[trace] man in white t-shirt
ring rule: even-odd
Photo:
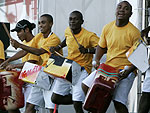
[[[142,90],[142,97],[141,95],[139,106],[138,113],[148,113],[150,110],[150,68],[146,71],[145,76],[145,77]],[[141,31],[141,35],[142,37],[146,37],[146,42],[147,40],[148,45],[150,45],[150,37],[148,37],[148,34],[150,30],[150,26]],[[148,49],[148,55],[150,55],[150,51]]]

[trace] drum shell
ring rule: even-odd
[[[109,83],[107,80],[107,83],[103,76],[99,76],[101,77],[96,78],[93,85],[92,86],[88,94],[88,96],[84,104],[84,109],[89,111],[93,113],[104,113],[106,112],[108,107],[109,107],[112,97],[112,96],[115,86],[114,82],[109,81]]]
[[[22,91],[22,87],[24,83],[24,82],[18,79],[20,72],[16,71],[3,71],[1,72],[0,73],[0,109],[3,110],[13,110],[15,109],[24,107],[24,96]]]

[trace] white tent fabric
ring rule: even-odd
[[[99,36],[100,36],[101,32],[103,26],[109,22],[115,19],[115,10],[116,2],[115,2],[111,0],[39,0],[39,16],[45,13],[48,13],[52,15],[54,19],[54,23],[53,30],[61,39],[64,35],[64,31],[68,24],[69,15],[72,11],[77,10],[81,11],[83,15],[84,19],[84,24],[83,26],[87,29],[94,32]]]

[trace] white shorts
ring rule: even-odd
[[[22,108],[20,108],[21,113],[24,113],[25,112],[26,104],[28,98],[30,93],[33,86],[33,84],[28,83],[24,83],[23,87],[22,88],[24,96],[24,107]]]
[[[53,87],[55,83],[53,83],[51,90],[47,90],[34,86],[32,87],[31,92],[27,100],[28,103],[41,107],[50,109],[54,109],[55,105],[55,104],[51,102],[51,98]]]
[[[64,79],[58,78],[57,77],[55,85],[53,91],[53,92],[60,95],[64,95],[62,96],[70,94],[72,90],[72,97],[73,101],[81,101],[83,102],[85,98],[85,95],[83,91],[81,86],[82,82],[88,75],[87,71],[84,69],[81,73],[80,78],[79,76],[78,80],[75,85],[73,85],[68,81]]]
[[[42,71],[44,70],[42,69],[39,74],[42,75],[37,79],[39,80],[35,82],[38,82],[36,83],[35,84],[32,88],[29,96],[27,100],[27,102],[40,107],[44,107],[50,109],[54,109],[55,105],[55,104],[51,102],[51,98],[52,92],[55,82],[55,79],[54,82],[49,82],[52,81],[53,81],[51,77],[49,77],[50,75]]]
[[[114,100],[120,102],[125,105],[127,105],[128,97],[129,92],[132,86],[135,76],[135,75],[134,73],[130,73],[128,77],[120,81],[117,85],[114,92],[113,99]],[[96,70],[92,72],[86,79],[82,81],[82,83],[89,87],[91,87],[93,82],[94,82],[94,79],[96,74]]]
[[[25,102],[25,104],[28,98],[30,93],[33,86],[33,84],[27,83],[26,82],[23,86],[23,90]]]

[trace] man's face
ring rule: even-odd
[[[52,22],[51,24],[45,16],[42,17],[40,17],[39,24],[39,26],[41,33],[45,34],[46,33],[50,31],[52,26]]]
[[[130,18],[132,14],[132,11],[130,10],[132,10],[129,4],[125,2],[120,2],[117,7],[116,12],[116,19],[121,20],[126,20]]]
[[[75,30],[80,29],[83,22],[81,18],[78,14],[74,13],[71,13],[69,19],[69,25],[72,30]]]
[[[22,29],[18,31],[17,30],[17,35],[20,40],[23,41],[26,39],[26,34],[24,30]]]

